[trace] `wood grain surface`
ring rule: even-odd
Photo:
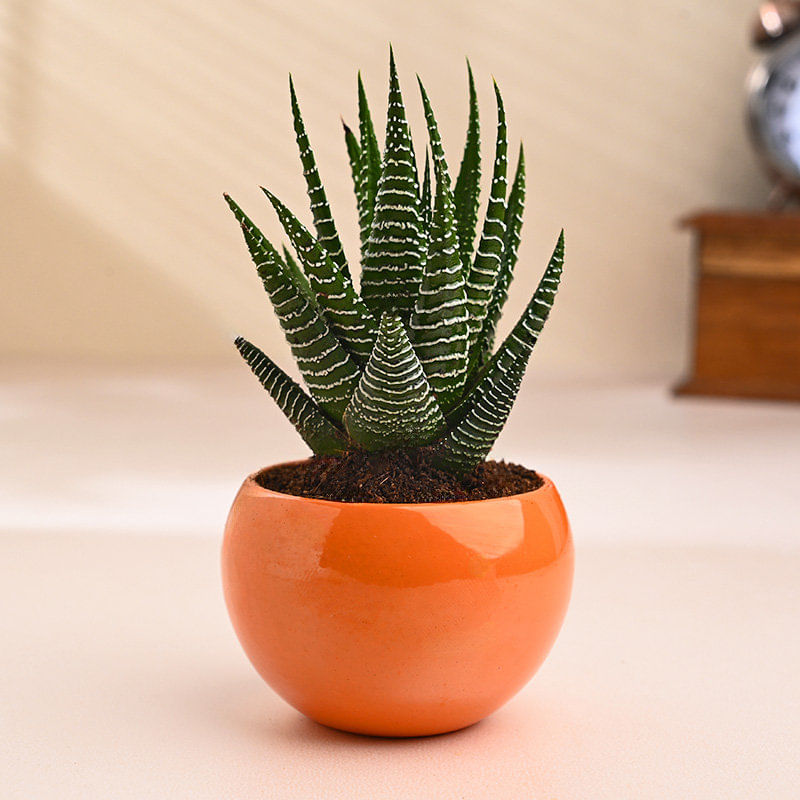
[[[711,394],[800,400],[800,215],[782,214],[709,213],[690,217],[682,223],[697,232],[697,292],[693,375],[677,391],[683,394]]]

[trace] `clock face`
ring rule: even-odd
[[[789,42],[757,65],[751,74],[749,84],[749,113],[751,130],[756,146],[771,172],[788,183],[800,185],[800,37]]]

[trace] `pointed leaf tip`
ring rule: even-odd
[[[318,240],[339,270],[349,276],[349,268],[334,220],[301,112],[293,84],[290,77],[290,88],[292,112],[296,142],[298,149],[314,224]]]
[[[310,297],[310,292],[286,266],[276,250],[238,206],[231,200],[231,208],[242,228],[245,240],[262,281],[309,390],[321,407],[334,418],[340,419],[357,384],[360,371],[348,352],[332,333],[327,321]]]
[[[484,364],[493,349],[497,324],[508,296],[508,291],[517,261],[523,221],[526,188],[525,167],[523,151],[520,143],[520,152],[513,182],[507,199],[505,213],[505,231],[501,253],[500,266],[481,332],[477,353],[479,363]]]
[[[373,218],[378,183],[382,164],[382,160],[362,78],[359,70],[358,79],[358,142],[361,155],[357,179],[354,184],[358,210],[362,263],[365,255]]]
[[[325,416],[316,402],[303,391],[301,387],[282,370],[262,351],[242,337],[237,337],[236,345],[239,352],[261,384],[267,390],[281,410],[315,454],[330,454],[342,452],[346,446],[345,438],[341,431]]]
[[[367,307],[356,293],[348,274],[337,268],[330,255],[297,218],[278,198],[264,190],[302,263],[319,305],[337,337],[347,350],[359,360],[366,361],[372,349],[377,327]]]
[[[458,423],[449,430],[447,436],[436,446],[435,459],[442,468],[456,472],[463,472],[473,468],[486,458],[506,422],[518,393],[529,359],[550,312],[560,282],[564,258],[564,240],[562,231],[547,267],[534,295],[517,323],[484,370],[473,392],[456,411]]]
[[[385,149],[376,194],[370,229],[365,239],[361,286],[362,297],[374,312],[396,309],[407,319],[412,310],[421,279],[425,255],[426,237],[421,225],[418,202],[419,188],[414,151],[398,78],[392,62],[387,111]]]
[[[467,277],[467,287],[470,322],[470,360],[473,365],[478,363],[479,349],[479,337],[485,321],[490,301],[494,293],[502,263],[502,253],[506,230],[507,151],[508,147],[506,118],[501,96],[495,82],[495,91],[497,102],[497,127],[492,182],[480,241]]]
[[[480,129],[479,110],[474,78],[469,60],[467,58],[469,92],[468,121],[463,156],[453,191],[460,253],[464,274],[468,275],[471,263],[477,224],[481,172],[480,153]]]

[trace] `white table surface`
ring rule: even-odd
[[[233,496],[245,475],[268,464],[305,457],[307,449],[245,366],[234,363],[230,368],[204,369],[99,370],[66,365],[0,366],[0,530],[129,532],[218,535]],[[493,454],[540,470],[556,480],[580,542],[687,545],[741,545],[792,549],[800,547],[800,404],[672,398],[665,383],[601,384],[545,381],[532,368]]]
[[[245,369],[108,371],[48,366],[5,368],[0,394],[0,800],[152,798],[288,798],[464,800],[795,799],[800,796],[800,405],[671,399],[662,384],[580,385],[528,380],[496,453],[549,473],[560,487],[576,533],[576,589],[565,627],[546,665],[520,695],[490,719],[457,734],[420,740],[377,740],[337,733],[308,722],[274,695],[250,668],[227,622],[219,584],[218,546],[225,513],[244,474],[265,464],[301,456],[304,448]]]
[[[210,539],[167,536],[36,535],[28,533],[0,538],[0,631],[0,794],[5,800],[147,798],[331,798],[344,800],[394,798],[587,800],[636,798],[797,799],[800,782],[800,699],[798,623],[800,556],[749,550],[579,547],[575,591],[567,622],[549,660],[523,692],[487,721],[455,734],[416,740],[381,740],[339,733],[311,723],[287,706],[260,681],[238,647],[222,606],[218,572],[218,543]]]

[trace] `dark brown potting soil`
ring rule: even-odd
[[[540,487],[544,482],[535,472],[522,466],[501,461],[487,461],[466,475],[456,476],[435,467],[426,451],[422,449],[409,451],[388,451],[370,454],[356,450],[339,456],[315,456],[306,461],[267,468],[258,473],[256,480],[263,487],[286,494],[344,502],[397,503],[429,503],[469,501],[496,498],[528,492]]]

